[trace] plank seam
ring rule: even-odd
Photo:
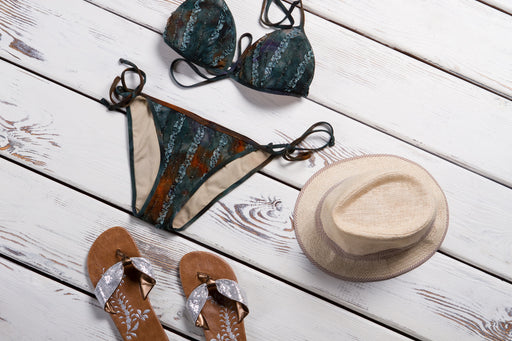
[[[33,74],[38,77],[58,85],[77,94],[81,95],[102,105],[101,101],[90,95],[89,95],[63,83],[44,75],[25,66],[9,60],[2,56],[0,56],[0,61],[3,61],[16,67]],[[123,114],[127,114],[124,111],[117,109],[113,110]]]
[[[149,30],[160,35],[163,33],[149,26],[142,23],[140,23],[129,18],[108,8],[104,7],[99,4],[95,3],[90,0],[83,0],[87,3],[101,9],[118,17],[128,21],[139,26]]]
[[[512,15],[512,13],[507,12],[507,11],[496,6],[488,3],[483,0],[474,0],[477,2],[482,3],[482,4],[494,9],[498,11],[508,15]]]
[[[338,111],[325,104],[319,102],[315,100],[307,98],[311,101],[317,104],[355,121],[359,123],[404,143],[427,153],[433,156],[441,159],[463,169],[495,183],[510,189],[512,189],[512,185],[507,184],[499,181],[488,176],[480,173],[476,170],[465,164],[461,162],[457,162],[448,158],[448,157],[441,153],[437,153],[429,150],[423,147],[416,145],[402,137],[394,135],[387,131],[376,126],[374,126],[360,119],[355,118],[340,111]]]
[[[441,250],[438,250],[439,253],[447,257],[457,261],[468,266],[476,269],[499,280],[504,281],[504,282],[512,285],[512,280],[506,279],[508,278],[503,278],[485,269],[478,266],[472,264],[462,259],[460,259],[456,257]]]

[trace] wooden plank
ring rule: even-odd
[[[311,99],[446,158],[502,183],[512,185],[511,155],[505,151],[512,147],[508,132],[512,124],[512,103],[498,96],[362,37],[314,15],[307,15],[307,30],[314,47],[317,61],[317,71],[311,90]],[[168,67],[176,55],[163,43],[160,36],[97,7],[77,0],[34,3],[24,0],[20,10],[22,37],[8,25],[0,43],[0,55],[95,97],[106,96],[111,76],[120,73],[115,61],[118,56],[129,57],[143,66],[148,75],[147,91],[160,98],[191,110],[207,118],[250,136],[256,127],[267,133],[259,137],[266,143],[274,135],[267,127],[283,127],[282,122],[291,122],[285,128],[294,135],[307,123],[323,118],[332,121],[335,114],[326,108],[306,100],[268,95],[244,88],[231,81],[222,81],[211,86],[184,91],[173,86],[168,77]],[[238,32],[251,31],[258,37],[266,31],[257,24],[258,3],[234,1],[230,5],[239,25]],[[138,20],[149,25],[144,16],[145,8],[163,7],[169,9],[159,11],[160,18],[150,24],[162,28],[175,3],[149,2],[139,7],[129,2],[111,2],[116,11],[123,14],[122,7],[137,15]],[[24,53],[10,47],[13,40],[10,35],[24,43]],[[0,14],[5,18],[8,11],[4,7]],[[56,33],[60,39],[47,39]]]
[[[54,84],[33,76],[15,67],[0,63],[0,72],[7,81],[0,84],[0,120],[0,154],[4,155],[73,185],[128,210],[131,203],[131,192],[125,117],[121,114],[108,112],[100,105]],[[449,233],[442,247],[443,251],[512,281],[510,247],[512,240],[509,229],[512,218],[512,191],[499,185],[375,131],[342,116],[336,116],[331,121],[335,127],[338,143],[336,147],[318,154],[308,161],[290,164],[283,160],[278,160],[265,167],[264,172],[278,178],[283,178],[300,188],[314,172],[323,166],[343,158],[368,153],[392,153],[410,158],[424,166],[434,175],[446,192],[451,212]],[[278,199],[286,204],[287,210],[282,213],[287,221],[298,191],[262,178],[252,187],[248,184],[243,184],[240,191],[247,193],[260,192],[258,182],[262,181],[263,188],[274,188],[262,198],[272,198],[276,193]],[[33,92],[45,94],[37,104],[26,100]],[[270,130],[256,126],[252,135],[261,136],[268,134]],[[286,126],[276,131],[279,138],[286,139],[295,134],[285,133]],[[236,199],[228,199],[232,206],[247,199],[243,196]],[[224,237],[218,238],[230,238],[230,231],[226,229]],[[215,245],[215,240],[207,241],[208,245]],[[291,228],[285,224],[283,230]]]
[[[0,278],[2,285],[0,292],[0,329],[3,340],[123,340],[112,321],[104,312],[95,299],[80,292],[31,271],[3,258],[0,258]],[[170,341],[185,341],[184,337],[165,331]]]
[[[99,234],[111,226],[125,226],[134,238],[142,254],[153,263],[157,284],[151,293],[152,305],[163,324],[195,338],[203,332],[194,327],[184,316],[185,297],[182,291],[178,273],[178,262],[188,252],[205,249],[177,235],[155,229],[125,213],[0,158],[0,199],[6,204],[0,206],[0,253],[11,257],[91,293],[93,288],[88,278],[85,262],[90,246]],[[374,323],[232,260],[226,259],[233,268],[248,297],[251,312],[245,323],[248,339],[263,340],[316,340],[341,338],[370,340],[374,339],[393,340],[406,338]]]
[[[232,204],[224,201],[212,209],[213,219],[204,215],[186,232],[201,235],[198,239],[258,267],[268,268],[276,276],[292,281],[305,288],[389,325],[423,339],[451,339],[478,340],[488,336],[497,337],[510,332],[510,296],[512,285],[438,253],[420,268],[392,280],[370,283],[355,283],[338,280],[324,273],[311,264],[300,250],[289,224],[289,210],[283,217],[277,214],[290,203],[274,202],[276,209],[262,202],[271,193],[275,193],[273,184],[246,192],[256,197],[253,202]],[[159,285],[153,290],[151,300],[163,323],[188,334],[193,333],[182,318],[183,299],[177,273],[178,261],[186,252],[203,249],[177,235],[158,230],[129,215],[1,159],[0,164],[0,199],[4,204],[0,206],[0,252],[86,290],[92,290],[88,282],[83,263],[91,243],[106,228],[117,225],[125,226],[135,238],[142,254],[146,255],[155,266]],[[343,339],[359,337],[366,340],[396,338],[400,336],[330,304],[233,261],[229,261],[246,289],[251,303],[252,314],[246,325],[249,335],[255,339]],[[244,223],[243,217],[251,214],[257,218]]]
[[[512,22],[510,16],[474,0],[446,0],[424,1],[419,0],[367,1],[308,0],[304,2],[308,11],[352,29],[395,49],[408,53],[450,72],[512,99],[512,68],[510,64],[510,55],[512,55]]]

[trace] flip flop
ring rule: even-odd
[[[147,298],[148,293],[152,289],[156,282],[152,273],[151,264],[141,256],[134,241],[128,232],[123,227],[113,227],[102,233],[92,245],[88,255],[87,264],[90,279],[95,288],[95,294],[99,302],[110,315],[124,340],[168,340],[164,331]]]
[[[232,269],[226,262],[216,255],[206,252],[192,252],[184,255],[179,264],[180,277],[185,295],[187,299],[185,311],[190,320],[198,327],[203,328],[207,340],[219,340],[242,341],[246,340],[245,330],[243,320],[249,312],[245,295],[239,286],[235,275]]]

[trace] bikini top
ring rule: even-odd
[[[263,0],[260,21],[267,26],[276,28],[276,30],[262,37],[253,44],[251,34],[245,33],[239,38],[237,59],[233,61],[236,48],[236,29],[232,15],[224,0],[186,0],[172,14],[168,20],[163,36],[165,42],[183,57],[173,61],[170,72],[174,81],[182,87],[193,87],[226,78],[231,78],[244,85],[257,90],[276,94],[306,97],[313,77],[315,64],[313,51],[304,31],[304,11],[301,0],[295,1],[287,9],[280,0]],[[185,85],[176,80],[174,73],[179,62],[185,62],[204,80],[195,84]],[[272,2],[284,13],[284,18],[277,22],[272,22],[267,15]],[[296,7],[300,9],[300,24],[296,27],[292,13]],[[249,42],[242,54],[241,47],[243,38],[247,38]],[[202,67],[214,77],[210,77],[201,72],[195,65]]]

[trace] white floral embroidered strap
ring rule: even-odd
[[[188,317],[198,327],[208,329],[208,325],[201,312],[209,296],[213,296],[209,293],[212,291],[216,292],[228,299],[235,302],[238,321],[236,322],[241,322],[249,312],[245,293],[239,286],[237,282],[227,279],[212,280],[210,276],[202,273],[197,273],[198,277],[203,283],[194,289],[187,300],[185,310]]]
[[[132,265],[140,274],[140,284],[143,297],[145,299],[150,291],[156,283],[153,273],[152,267],[148,260],[142,257],[128,257],[118,249],[116,255],[123,259],[111,266],[102,276],[98,282],[94,291],[95,296],[104,308],[104,310],[110,313],[116,313],[109,303],[108,301],[122,281],[125,267]]]

